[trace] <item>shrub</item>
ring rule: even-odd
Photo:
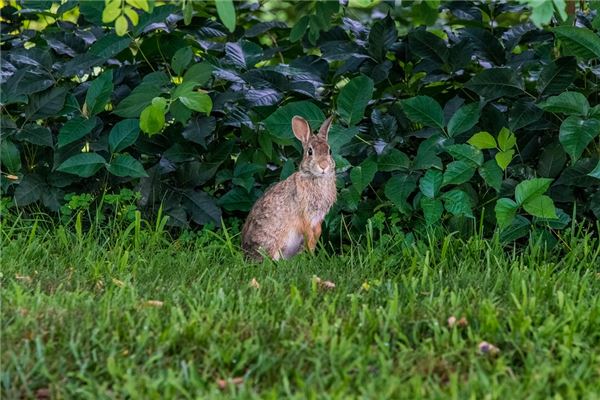
[[[544,236],[567,225],[573,212],[579,219],[600,217],[598,69],[600,20],[595,9],[584,8],[561,23],[559,14],[551,28],[538,28],[524,16],[525,5],[499,2],[415,2],[403,7],[384,2],[364,8],[364,2],[300,2],[292,7],[283,3],[196,3],[189,1],[165,4],[142,0],[128,0],[124,3],[30,1],[2,8],[2,196],[12,198],[18,208],[38,204],[59,213],[67,195],[117,193],[124,188],[140,192],[139,208],[151,216],[162,204],[171,226],[220,224],[221,218],[242,218],[267,186],[293,173],[300,149],[290,132],[290,117],[301,114],[316,128],[331,112],[337,116],[330,137],[338,168],[339,200],[327,219],[329,234],[339,233],[345,217],[353,229],[361,229],[374,214],[383,211],[390,221],[415,228],[442,224],[452,229],[472,228],[481,216],[487,231],[499,226],[504,241],[526,236],[533,229]]]

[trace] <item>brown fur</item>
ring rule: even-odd
[[[298,253],[304,245],[312,252],[315,248],[321,233],[321,222],[336,200],[335,166],[327,140],[332,117],[325,121],[318,134],[313,135],[308,124],[303,118],[297,116],[292,119],[292,128],[296,137],[302,142],[304,152],[299,171],[271,187],[254,205],[249,214],[242,230],[242,248],[248,257],[260,260],[263,252],[273,259],[288,258]]]

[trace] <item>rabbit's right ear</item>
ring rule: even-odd
[[[294,116],[292,119],[292,129],[295,136],[299,140],[304,144],[308,143],[311,134],[311,130],[309,125],[307,121],[303,118],[299,116]]]

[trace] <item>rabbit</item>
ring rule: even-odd
[[[260,261],[265,253],[273,260],[288,259],[301,251],[305,245],[313,253],[321,233],[321,224],[325,216],[335,202],[337,194],[336,187],[335,165],[328,142],[328,135],[333,117],[326,119],[317,134],[313,134],[307,121],[299,116],[294,116],[291,121],[292,131],[303,147],[303,157],[298,171],[270,188],[256,201],[247,218],[241,232],[242,249],[248,258]]]

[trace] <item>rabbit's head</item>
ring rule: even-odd
[[[302,143],[303,149],[303,158],[300,167],[300,172],[318,177],[330,177],[335,174],[335,163],[331,155],[331,149],[327,142],[328,138],[328,134],[333,118],[332,116],[326,119],[319,130],[318,134],[312,134],[311,128],[306,120],[299,116],[292,117],[292,129],[295,136]]]

